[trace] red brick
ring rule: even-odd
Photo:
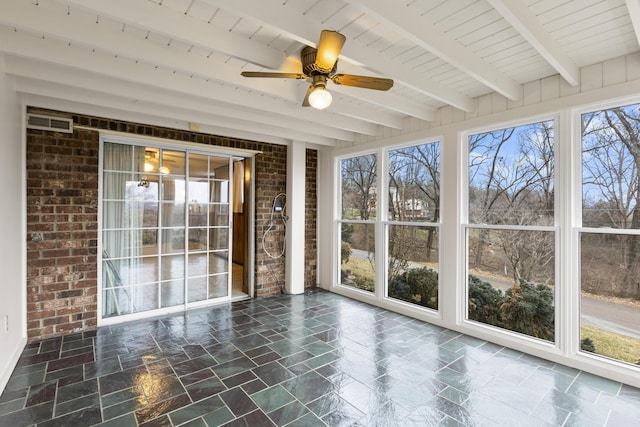
[[[69,284],[66,282],[58,282],[50,284],[41,286],[41,291],[44,292],[56,292],[66,290],[70,289],[69,288]]]
[[[55,310],[51,309],[44,310],[40,308],[39,308],[36,313],[32,316],[35,319],[43,319],[55,316]]]

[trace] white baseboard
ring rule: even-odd
[[[22,337],[19,342],[7,364],[4,366],[0,376],[0,394],[4,391],[20,357],[27,343],[27,337]]]

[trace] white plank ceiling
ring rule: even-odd
[[[0,51],[5,53],[5,72],[15,76],[16,89],[32,101],[56,105],[75,112],[99,112],[156,123],[172,123],[179,127],[196,126],[209,133],[280,143],[294,140],[325,147],[352,142],[360,134],[376,136],[386,127],[401,129],[405,116],[432,121],[438,108],[448,105],[467,112],[473,108],[473,98],[493,91],[518,101],[524,83],[557,74],[572,86],[580,84],[580,67],[638,51],[640,32],[640,0],[1,0],[0,5]],[[322,29],[336,30],[347,36],[338,65],[338,72],[393,78],[395,87],[385,92],[327,84],[334,98],[331,107],[321,111],[301,106],[309,81],[290,79],[251,79],[240,76],[241,71],[271,71],[300,72],[300,50],[306,45],[315,46]]]

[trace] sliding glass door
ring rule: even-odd
[[[102,227],[102,317],[107,318],[180,306],[184,307],[202,304],[211,300],[230,298],[230,230],[231,158],[199,152],[105,142],[103,148],[102,201],[101,219]]]

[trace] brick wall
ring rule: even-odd
[[[306,190],[305,209],[305,288],[317,285],[317,186],[317,165],[318,159],[316,150],[306,149],[306,181],[305,186]]]
[[[31,130],[27,131],[27,239],[27,326],[29,339],[38,339],[61,335],[77,329],[89,330],[95,328],[97,320],[97,233],[99,130],[105,129],[138,135],[227,147],[263,151],[255,159],[256,210],[255,237],[256,254],[255,295],[261,297],[279,293],[284,286],[285,270],[285,258],[272,259],[262,249],[262,236],[270,220],[273,200],[276,195],[286,192],[286,146],[223,137],[95,117],[31,108],[30,112],[68,117],[72,117],[75,125],[93,129],[75,129],[73,134],[69,134]],[[314,286],[316,275],[315,188],[317,157],[315,150],[307,150],[307,206],[312,208],[313,218],[307,209],[306,239],[307,257],[305,286]],[[277,253],[284,243],[281,222],[280,229],[267,234],[266,245],[270,252]]]
[[[266,295],[272,295],[280,293],[284,290],[285,280],[285,256],[278,257],[284,247],[285,241],[284,225],[278,214],[273,212],[273,203],[276,196],[286,193],[286,162],[287,146],[273,146],[265,147],[261,161],[256,163],[255,172],[261,179],[256,179],[256,263],[256,276],[261,278],[260,282],[256,284],[258,293]],[[271,227],[264,242],[262,238],[271,223]]]
[[[96,325],[97,261],[98,161],[98,133],[79,130],[72,134],[36,131],[29,131],[27,138],[27,326],[29,337],[45,337],[63,334],[77,329],[93,329]]]

